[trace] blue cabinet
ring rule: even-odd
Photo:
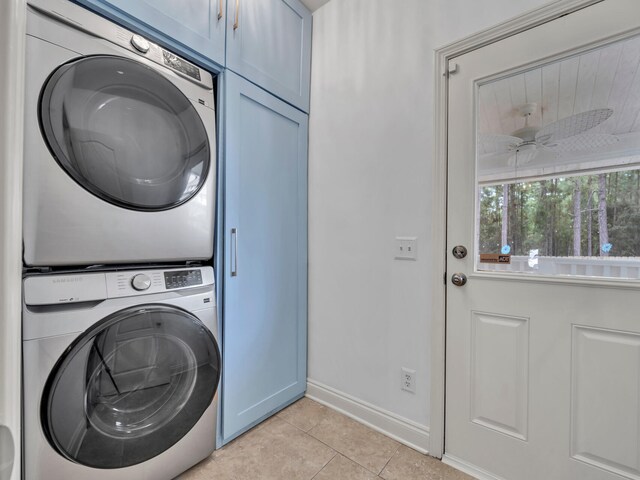
[[[307,306],[307,138],[308,116],[231,72],[225,72],[225,108],[226,112],[224,177],[225,181],[224,244],[224,269],[223,302],[224,308],[223,341],[222,438],[227,442],[270,414],[302,395],[306,387]]]
[[[179,54],[210,68],[216,72],[225,62],[225,30],[226,0],[191,0],[182,2],[173,0],[74,0],[77,2],[165,46]]]
[[[227,8],[227,67],[240,75],[261,86],[275,95],[302,110],[308,113],[309,107],[310,58],[311,50],[311,32],[312,18],[310,13],[299,0],[229,0]]]

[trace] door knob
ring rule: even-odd
[[[467,276],[461,273],[454,273],[452,276],[451,280],[454,285],[460,287],[466,284],[467,282]]]

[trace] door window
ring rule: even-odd
[[[617,278],[640,278],[640,99],[638,92],[640,37],[636,36],[513,75],[503,76],[479,86],[477,98],[477,214],[478,270]]]
[[[213,400],[220,376],[220,353],[211,332],[192,314],[174,307],[162,305],[150,305],[122,310],[103,320],[79,337],[56,364],[47,381],[42,401],[42,425],[49,441],[59,453],[73,461],[93,468],[121,468],[143,462],[165,451],[181,439],[197,422]]]
[[[57,162],[73,179],[90,192],[104,200],[119,206],[139,210],[164,210],[180,205],[194,196],[205,182],[210,166],[211,153],[206,130],[199,115],[190,101],[175,85],[153,69],[133,60],[114,56],[89,56],[64,64],[53,72],[43,88],[40,99],[40,117],[43,135]]]

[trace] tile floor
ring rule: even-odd
[[[421,454],[345,416],[306,398],[302,399],[238,438],[180,476],[179,480],[401,480],[471,480],[469,476],[452,468],[433,458]]]

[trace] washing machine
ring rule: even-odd
[[[28,266],[42,266],[150,263],[210,259],[213,251],[216,156],[214,85],[211,74],[169,51],[67,0],[29,0],[27,17],[24,170],[24,211],[23,215],[24,263]]]
[[[24,480],[58,480],[81,479],[104,480],[170,480],[214,452],[216,439],[217,391],[221,369],[217,335],[213,270],[210,266],[193,268],[71,273],[53,275],[40,274],[24,279],[23,324]]]

